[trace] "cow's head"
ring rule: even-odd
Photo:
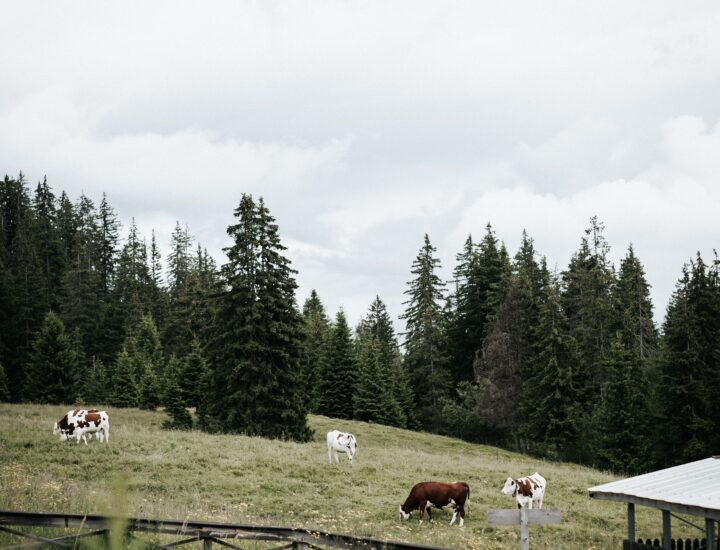
[[[502,490],[502,493],[506,495],[515,495],[517,491],[517,484],[515,480],[510,477],[508,477],[506,481]]]
[[[399,508],[400,519],[403,520],[409,520],[411,516],[411,512],[409,511],[405,511],[405,509],[404,505],[400,505]]]
[[[357,451],[357,443],[355,437],[350,434],[347,437],[347,441],[346,445],[347,449],[347,455],[351,463]]]

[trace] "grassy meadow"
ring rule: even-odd
[[[625,505],[589,499],[586,488],[615,479],[612,475],[570,464],[548,462],[487,446],[475,445],[449,438],[359,422],[339,421],[320,416],[309,417],[315,435],[313,442],[302,444],[239,436],[161,430],[164,413],[125,409],[109,409],[111,420],[110,442],[106,445],[93,438],[89,445],[59,442],[51,427],[72,406],[0,405],[0,509],[77,513],[123,512],[131,516],[293,526],[453,548],[518,548],[518,527],[488,527],[487,509],[515,507],[514,500],[499,493],[505,479],[539,471],[549,481],[544,507],[561,509],[564,515],[560,526],[531,526],[531,548],[618,548],[625,529]],[[449,527],[450,511],[435,511],[435,523],[418,525],[417,512],[409,522],[400,522],[397,510],[414,483],[427,480],[468,481],[472,490],[464,528]],[[341,465],[328,465],[325,433],[333,427],[356,434],[359,452],[352,467],[341,454]],[[660,512],[638,508],[638,535],[657,537],[661,531]],[[120,478],[126,480],[127,491],[122,499],[114,491]],[[19,540],[0,533],[0,546]]]

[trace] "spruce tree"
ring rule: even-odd
[[[409,296],[405,313],[400,317],[406,321],[405,345],[406,351],[404,363],[412,383],[412,390],[419,404],[421,422],[424,428],[434,431],[439,425],[440,399],[448,395],[451,380],[449,370],[449,362],[445,332],[445,321],[442,303],[444,299],[443,290],[445,286],[436,272],[441,268],[439,259],[434,256],[436,251],[426,234],[424,238],[424,244],[413,263],[411,271],[415,278],[406,284],[410,287],[404,293]]]
[[[113,369],[112,384],[110,391],[109,400],[111,405],[124,408],[137,407],[139,399],[139,394],[133,362],[127,350],[123,348],[119,354]]]
[[[581,455],[580,441],[581,431],[584,423],[576,386],[578,360],[577,345],[570,333],[567,320],[560,304],[556,283],[546,274],[547,279],[539,307],[539,323],[536,329],[537,351],[532,365],[533,373],[528,381],[528,387],[533,389],[525,394],[525,407],[530,413],[525,429],[531,452],[547,454],[552,457],[563,460],[577,460]]]
[[[211,412],[215,425],[226,431],[277,438],[305,441],[312,435],[307,423],[307,407],[301,387],[300,368],[302,321],[295,304],[296,284],[290,262],[283,254],[285,247],[281,244],[276,223],[261,198],[256,204],[249,195],[243,195],[235,214],[238,222],[227,229],[234,243],[225,249],[228,259],[221,272],[223,291],[218,297],[216,334],[211,346],[215,397]]]
[[[392,416],[387,409],[392,400],[392,394],[390,390],[383,382],[382,370],[380,364],[380,344],[370,333],[366,333],[360,338],[358,353],[358,377],[356,389],[351,396],[352,400],[354,419],[373,422],[388,425],[394,425]]]
[[[112,385],[112,378],[111,374],[106,368],[101,360],[97,359],[89,366],[89,374],[83,389],[83,393],[86,403],[100,404],[108,402],[109,392]]]
[[[0,403],[10,401],[10,393],[8,381],[3,365],[0,362]]]
[[[318,394],[320,378],[325,369],[326,351],[330,330],[330,322],[327,316],[323,305],[316,291],[312,289],[310,297],[305,302],[303,309],[303,326],[304,330],[302,366],[303,384],[309,405],[309,411],[316,412],[318,408]]]
[[[46,315],[39,333],[34,341],[26,370],[26,380],[23,394],[25,400],[38,403],[49,403],[56,404],[73,402],[77,394],[77,374],[78,368],[76,355],[62,322],[54,312],[50,311]]]
[[[177,221],[171,237],[167,276],[168,283],[169,311],[167,324],[163,333],[163,340],[166,344],[169,352],[182,356],[190,352],[189,346],[193,338],[192,328],[187,319],[193,273],[194,268],[191,253],[192,238],[187,227],[182,227]]]
[[[457,288],[454,299],[456,307],[449,326],[449,349],[452,350],[451,367],[455,384],[460,381],[472,381],[474,377],[474,365],[481,352],[483,341],[491,327],[497,310],[504,298],[509,282],[511,268],[507,252],[503,244],[499,244],[492,227],[488,223],[485,235],[478,245],[474,245],[470,236],[466,241],[464,250],[458,257],[458,264],[454,273]]]
[[[192,428],[192,418],[189,412],[185,407],[183,403],[178,379],[179,371],[174,367],[169,370],[165,396],[163,402],[165,412],[169,415],[170,419],[163,423],[163,428],[170,429],[187,430]]]
[[[400,385],[407,383],[408,377],[399,375],[398,370],[403,368],[399,348],[390,316],[385,305],[377,295],[375,299],[371,304],[369,311],[358,328],[358,345],[362,346],[371,340],[377,347],[377,362],[376,381],[383,389],[383,393],[378,396],[385,411],[383,415],[383,423],[400,427],[406,427],[408,415],[414,415],[414,410],[405,412],[400,405],[401,401],[406,403],[407,388]],[[361,361],[364,355],[359,349],[358,357]]]
[[[160,405],[160,392],[157,375],[152,367],[147,362],[143,366],[143,372],[140,378],[138,402],[139,409],[154,410]]]
[[[182,402],[185,406],[198,408],[205,398],[205,393],[207,389],[205,386],[207,380],[209,369],[207,362],[204,358],[199,341],[195,338],[191,345],[191,351],[183,360],[178,381]]]
[[[566,271],[562,274],[564,290],[561,297],[561,302],[571,328],[571,334],[577,343],[582,367],[575,382],[582,399],[586,401],[586,408],[593,409],[598,403],[597,398],[600,394],[600,387],[604,381],[603,370],[604,361],[609,348],[609,342],[615,322],[612,295],[615,278],[614,269],[609,260],[609,247],[603,235],[604,225],[594,216],[590,221],[590,226],[585,232],[586,236],[582,238],[580,249],[574,254]]]
[[[331,326],[324,359],[321,364],[322,368],[320,373],[317,394],[317,413],[336,418],[353,419],[353,405],[351,396],[355,393],[358,375],[357,356],[351,333],[344,312],[340,309],[336,315],[335,323]]]
[[[650,429],[649,414],[646,390],[648,383],[645,377],[640,356],[627,347],[622,333],[618,332],[613,342],[605,365],[606,381],[603,385],[603,399],[598,411],[597,454],[600,464],[604,467],[620,472],[636,474],[646,471],[653,463],[649,435]]]
[[[720,346],[717,339],[720,328],[720,290],[716,261],[709,269],[698,253],[696,260],[683,269],[683,275],[669,304],[665,320],[658,372],[657,393],[660,406],[659,419],[663,426],[662,438],[658,436],[656,443],[662,464],[673,464],[706,457],[720,449],[720,414],[716,405],[717,396],[720,391]]]

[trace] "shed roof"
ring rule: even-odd
[[[713,457],[605,484],[588,489],[590,496],[594,498],[627,502],[711,518],[720,521],[720,457]]]

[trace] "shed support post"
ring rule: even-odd
[[[715,523],[713,519],[706,518],[705,522],[706,530],[706,548],[709,550],[716,550],[716,545],[715,528]]]
[[[212,548],[212,541],[210,538],[207,538],[203,539],[203,549],[206,550],[211,550]]]
[[[634,503],[627,503],[627,525],[628,535],[627,537],[630,542],[635,542],[636,538],[635,517],[635,507]]]
[[[528,509],[524,507],[520,507],[520,550],[529,550],[529,526]]]
[[[669,510],[662,510],[663,526],[663,548],[666,550],[671,550],[671,516]]]

